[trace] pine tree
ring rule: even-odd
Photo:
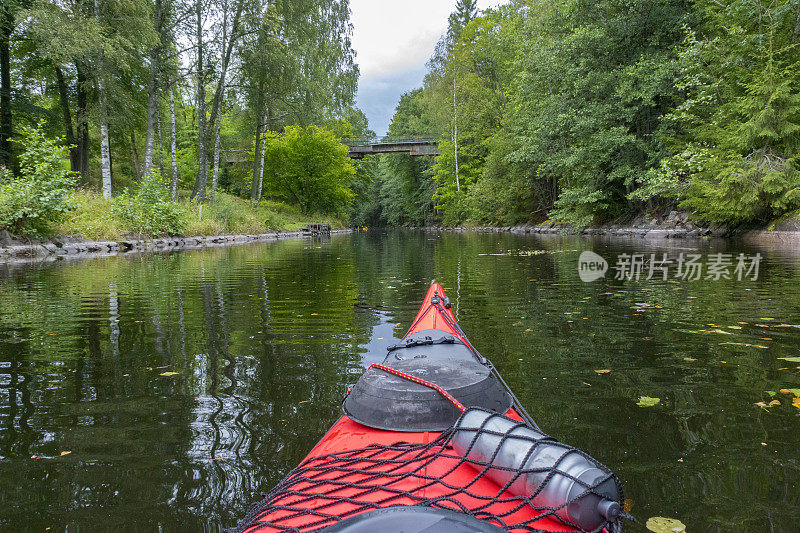
[[[448,36],[453,43],[460,34],[461,30],[471,21],[476,18],[478,10],[477,7],[477,0],[457,0],[455,10],[449,17],[449,23]]]

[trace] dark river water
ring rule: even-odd
[[[636,532],[650,516],[679,518],[692,531],[800,531],[800,409],[782,389],[800,389],[800,337],[800,259],[796,251],[675,241],[603,241],[501,234],[433,234],[374,231],[317,242],[299,240],[139,257],[122,257],[34,267],[0,267],[0,530],[60,531],[129,530],[162,531],[215,530],[235,524],[245,510],[301,460],[339,415],[343,392],[370,362],[382,360],[387,345],[406,331],[432,278],[442,283],[472,344],[493,361],[541,427],[553,436],[587,451],[619,474],[640,524],[627,527]],[[705,270],[699,280],[681,279],[676,259],[664,280],[661,269],[649,280],[650,254],[700,254]],[[578,277],[578,256],[592,249],[612,264],[605,278],[587,284]],[[646,261],[639,279],[615,279],[614,264],[638,264],[642,253]],[[707,279],[718,253],[732,254],[729,278]],[[735,270],[740,252],[752,265],[760,252],[759,272]],[[652,408],[636,405],[642,396],[661,399]]]

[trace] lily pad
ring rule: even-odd
[[[800,363],[800,357],[782,357],[778,359],[787,361],[792,362]]]
[[[660,398],[653,398],[645,396],[641,396],[637,404],[638,406],[643,407],[651,407],[661,402]]]
[[[681,521],[672,518],[658,517],[651,517],[646,524],[647,529],[656,533],[686,533],[686,526]]]

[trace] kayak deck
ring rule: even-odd
[[[501,490],[499,486],[479,472],[479,468],[453,453],[440,432],[402,432],[374,430],[342,416],[296,470],[264,500],[262,508],[251,511],[245,532],[314,531],[333,525],[343,519],[376,509],[397,506],[424,506],[448,509],[475,516],[509,531],[575,531],[532,507],[526,499]],[[510,411],[509,416],[519,419],[515,412]]]
[[[493,464],[454,451],[457,418],[459,414],[445,399],[463,412],[466,406],[499,416],[501,412],[513,427],[522,426],[538,429],[489,362],[472,347],[457,322],[441,286],[434,282],[402,343],[390,348],[384,365],[373,364],[349,393],[343,406],[345,413],[303,460],[262,502],[253,506],[239,524],[238,532],[320,531],[331,526],[337,532],[342,524],[382,509],[415,508],[442,509],[462,514],[479,524],[473,531],[585,531],[565,524],[560,515],[568,504],[554,507],[534,504],[535,494],[513,494],[511,481],[505,485],[497,483]],[[543,441],[563,454],[542,486],[553,476],[559,477],[558,463],[574,450],[543,435]],[[449,375],[456,375],[461,371],[474,377],[474,383],[443,389]],[[493,402],[474,391],[495,380],[501,389],[484,388],[501,400]],[[420,423],[428,414],[438,412],[449,422],[436,426],[437,421]],[[603,481],[615,483],[622,494],[618,481],[603,465]],[[581,486],[595,494],[599,480],[591,485],[581,482]],[[608,528],[591,526],[586,529],[608,532]],[[466,402],[463,406],[453,395],[459,395]],[[487,404],[471,403],[477,397]],[[404,402],[409,403],[404,409],[397,406]],[[434,400],[447,404],[436,407]]]

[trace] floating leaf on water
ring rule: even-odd
[[[586,386],[590,387],[592,386],[591,384],[584,381],[585,382],[581,382]]]
[[[598,374],[607,374],[611,373],[611,370],[609,369],[602,369],[594,371]]]
[[[168,372],[164,372],[159,375],[167,377],[172,376],[179,375],[179,372],[169,371]]]
[[[60,457],[61,455],[62,457],[72,453],[71,451],[63,451],[60,453]]]
[[[736,326],[730,325],[726,327],[730,328],[728,329],[740,330],[743,328],[740,326]]]
[[[764,317],[758,319],[761,320],[766,321],[770,321],[774,320],[774,318]]]
[[[783,360],[790,362],[800,362],[800,357],[780,357],[782,358],[777,358]]]
[[[800,397],[800,388],[784,388],[779,391],[783,394],[790,394],[796,397]]]
[[[689,357],[683,357],[684,361],[690,362],[694,362],[698,360],[697,359]]]
[[[762,408],[766,408],[768,407],[766,403],[762,401],[763,402],[757,402],[753,404]]]
[[[776,393],[775,391],[765,391],[769,396],[773,397],[777,394]]]
[[[646,524],[647,529],[656,533],[686,533],[686,526],[681,521],[672,518],[658,517],[651,517]]]
[[[766,349],[770,348],[768,346],[751,344],[750,343],[730,342],[722,342],[724,343],[719,343],[719,345],[733,345],[740,346],[757,348],[762,349]]]
[[[777,406],[781,405],[781,402],[778,400],[772,400],[768,405],[771,407]]]
[[[653,398],[645,396],[641,396],[636,404],[641,407],[651,407],[661,402],[660,398]]]
[[[625,498],[623,508],[624,512],[628,513],[631,511],[635,504],[633,500]]]
[[[800,397],[795,397],[792,402],[792,405],[797,408],[800,409]]]

